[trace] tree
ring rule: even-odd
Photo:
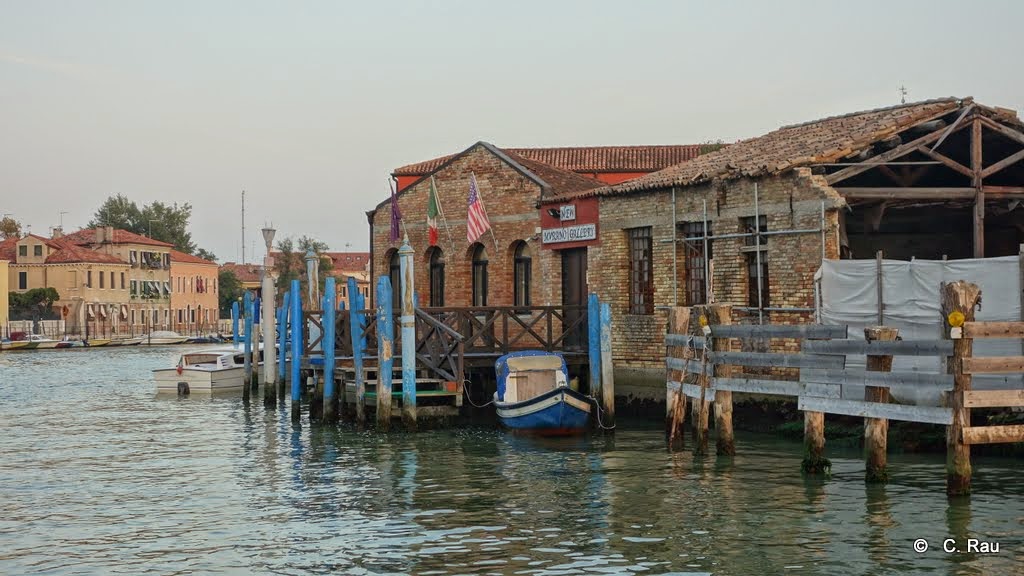
[[[9,216],[5,216],[0,222],[0,235],[3,239],[20,238],[22,228],[20,223]]]
[[[275,270],[278,276],[278,286],[283,287],[280,291],[283,298],[283,292],[290,289],[291,281],[296,279],[300,280],[301,289],[305,295],[308,291],[305,269],[305,256],[310,250],[319,257],[319,267],[318,282],[322,293],[325,281],[333,269],[333,262],[330,257],[325,254],[330,248],[326,243],[307,236],[301,236],[297,242],[288,237],[278,241],[277,249],[280,254],[275,257]]]
[[[14,292],[9,293],[9,306],[12,317],[23,317],[27,316],[34,321],[54,317],[53,304],[60,299],[58,291],[53,287],[46,288],[35,288],[22,293]]]
[[[194,253],[194,255],[200,258],[213,262],[214,262],[218,259],[215,254],[203,248],[197,248]]]
[[[169,205],[159,201],[155,201],[141,208],[134,202],[119,194],[107,198],[94,215],[87,227],[110,226],[153,238],[174,245],[175,249],[188,254],[194,254],[197,248],[188,229],[192,210],[191,204],[187,203],[180,205],[176,203]]]
[[[229,318],[231,315],[232,303],[238,301],[238,298],[243,297],[243,289],[241,283],[233,271],[222,269],[218,275],[218,281],[219,293],[218,298],[221,318]]]

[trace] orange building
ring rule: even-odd
[[[170,265],[171,293],[170,297],[171,321],[173,329],[183,334],[200,334],[216,330],[216,322],[218,318],[218,265],[210,261],[172,249],[170,253]]]

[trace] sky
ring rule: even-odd
[[[388,175],[396,167],[463,150],[480,139],[502,147],[679,144],[750,138],[787,124],[899,103],[899,86],[906,86],[909,100],[968,95],[987,105],[1024,109],[1024,77],[1014,70],[1020,55],[1017,28],[1024,19],[1024,2],[928,2],[732,2],[560,0],[394,2],[144,1],[0,1],[0,217],[9,214],[42,235],[61,222],[67,232],[83,227],[108,195],[123,194],[142,205],[153,201],[192,204],[192,239],[224,261],[241,260],[241,191],[246,191],[246,259],[263,258],[259,229],[270,222],[281,237],[313,236],[336,250],[368,250],[366,211],[388,196]]]

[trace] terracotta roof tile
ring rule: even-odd
[[[174,245],[120,229],[115,229],[112,243],[119,244],[138,244],[165,247],[171,247]],[[84,229],[61,237],[70,242],[80,245],[84,245],[95,244],[96,234],[95,229]]]
[[[13,263],[16,258],[16,246],[19,239],[17,238],[8,238],[0,241],[0,260],[8,260]]]
[[[98,252],[60,239],[53,239],[48,241],[51,247],[56,249],[45,260],[46,264],[79,263],[119,264],[128,267],[129,263],[115,256]]]
[[[676,186],[685,186],[713,179],[730,179],[779,173],[798,166],[834,161],[865,149],[873,144],[917,123],[955,111],[972,102],[970,99],[945,98],[852,113],[784,127],[764,135],[730,145],[720,150],[702,155],[692,160],[612,186],[605,186],[579,194],[580,196],[624,193]]]
[[[193,255],[191,255],[172,249],[170,252],[170,256],[172,264],[175,262],[196,264],[217,265],[216,263]]]
[[[219,271],[232,271],[240,282],[249,283],[260,281],[260,266],[253,264],[240,264],[232,262],[228,262],[220,265]]]
[[[565,195],[592,189],[603,184],[599,181],[574,172],[556,167],[521,156],[508,150],[503,150],[506,154],[545,182],[550,186],[550,191],[546,191],[546,195]]]
[[[695,158],[701,153],[703,145],[646,145],[644,146],[601,146],[579,147],[523,148],[502,148],[505,152],[565,170],[581,173],[624,172],[651,172]],[[449,155],[400,167],[394,170],[393,176],[422,176],[432,171],[456,155]]]

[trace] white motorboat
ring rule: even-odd
[[[141,336],[141,344],[146,345],[157,345],[178,344],[185,343],[189,338],[172,331],[154,331],[149,334]]]
[[[43,336],[34,334],[28,336],[25,340],[28,343],[20,349],[26,350],[31,349],[52,349],[57,348],[61,341],[47,338]]]
[[[197,392],[204,393],[239,390],[244,386],[244,353],[243,349],[223,348],[218,349],[190,352],[182,354],[176,368],[160,369],[153,371],[158,393],[184,393]],[[254,367],[254,373],[262,364],[262,349],[257,351],[257,363]]]

